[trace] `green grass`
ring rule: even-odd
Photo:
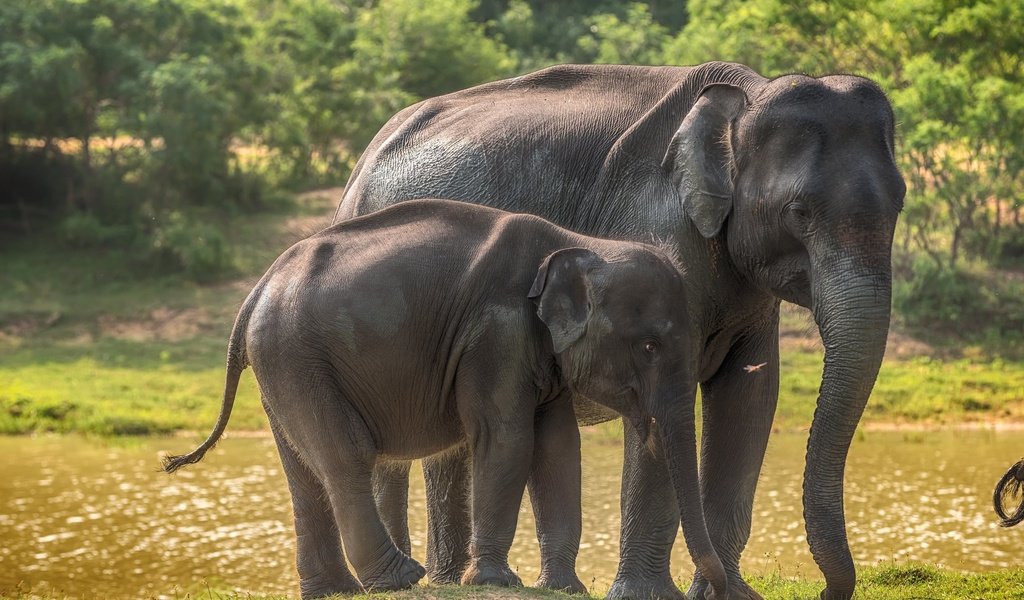
[[[864,416],[864,422],[926,423],[947,425],[967,422],[1024,421],[1024,362],[1010,362],[999,359],[966,359],[944,360],[921,356],[907,359],[893,359],[884,361]],[[781,361],[780,397],[776,419],[777,425],[786,428],[799,428],[809,423],[813,414],[822,368],[821,355],[810,351],[790,351],[783,354]]]
[[[861,570],[855,600],[987,600],[1024,599],[1024,570],[1019,569],[983,574],[964,574],[922,565],[904,565],[875,567]],[[529,588],[509,589],[477,587],[439,586],[419,586],[411,590],[397,593],[359,595],[354,597],[369,600],[501,600],[517,598],[558,599],[588,598]],[[749,579],[750,585],[768,600],[816,600],[824,584],[819,581],[791,579],[771,575]],[[288,600],[298,596],[270,596],[255,594],[236,594],[229,585],[201,582],[185,590],[174,592],[176,598],[199,600]],[[51,592],[37,595],[25,590],[0,591],[0,598],[55,600],[74,597]],[[600,598],[604,595],[599,592],[590,598]]]
[[[71,249],[53,243],[52,237],[39,233],[37,238],[5,239],[0,250],[0,382],[0,433],[79,432],[100,435],[168,433],[177,430],[208,431],[215,419],[222,395],[226,341],[236,310],[258,276],[284,248],[329,220],[338,192],[302,197],[289,213],[232,216],[227,230],[238,275],[236,280],[201,286],[180,276],[147,272],[125,251]],[[933,358],[926,345],[910,346],[911,352],[898,352],[885,361],[865,416],[866,421],[948,424],[966,421],[1024,420],[1024,361],[1002,360],[972,350],[967,358]],[[798,310],[783,310],[782,330],[798,343],[783,343],[781,390],[776,425],[784,429],[805,428],[812,418],[821,371],[821,353],[813,344],[814,328]],[[264,429],[266,424],[251,374],[244,374],[230,429]],[[620,437],[621,427],[605,426],[609,437]]]
[[[200,286],[177,274],[151,273],[137,263],[127,250],[73,249],[54,244],[50,236],[6,240],[0,248],[0,375],[0,433],[75,432],[102,435],[169,433],[180,429],[207,431],[215,421],[223,391],[226,342],[236,311],[256,279],[286,247],[327,223],[337,195],[336,191],[299,198],[288,213],[233,216],[225,230],[232,245],[238,280]],[[267,426],[252,376],[243,373],[231,429],[263,429]]]

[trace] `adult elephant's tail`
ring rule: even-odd
[[[1000,525],[1004,527],[1012,527],[1024,521],[1024,459],[1021,459],[1007,471],[995,486],[993,497],[994,510],[1001,519]],[[1017,506],[1011,515],[1007,516],[1007,505],[1011,506],[1015,501]]]
[[[184,466],[199,462],[209,450],[213,448],[226,429],[232,409],[241,373],[248,365],[245,336],[250,316],[264,285],[262,280],[248,296],[237,316],[230,336],[227,352],[225,389],[220,413],[212,434],[198,447],[186,455],[168,455],[162,460],[163,471],[171,473]]]

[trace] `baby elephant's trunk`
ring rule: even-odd
[[[199,462],[210,449],[212,449],[224,432],[229,421],[241,373],[248,365],[245,350],[245,332],[247,328],[249,315],[262,287],[262,282],[253,291],[245,302],[236,319],[229,341],[227,355],[227,369],[224,395],[218,420],[210,436],[196,449],[186,455],[169,455],[164,457],[162,464],[164,472],[171,473],[184,466]]]
[[[1007,471],[995,486],[993,497],[994,508],[1001,520],[1000,525],[1004,527],[1012,527],[1024,521],[1024,482],[1024,458]],[[1013,513],[1008,515],[1007,505],[1011,506],[1015,502],[1017,506]]]

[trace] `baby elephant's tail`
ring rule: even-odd
[[[248,365],[245,349],[245,334],[252,309],[262,284],[249,295],[236,319],[228,344],[226,378],[223,401],[216,425],[208,438],[196,449],[186,455],[168,455],[162,460],[164,472],[171,473],[184,466],[199,462],[209,450],[213,448],[226,429],[232,409],[241,373]]]

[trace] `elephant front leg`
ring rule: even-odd
[[[468,565],[461,579],[463,585],[522,586],[521,579],[508,566],[508,556],[515,533],[518,516],[532,461],[536,404],[535,391],[527,369],[514,362],[501,362],[494,357],[502,356],[498,348],[503,341],[500,335],[483,342],[461,363],[455,386],[455,396],[459,414],[467,437],[472,463],[471,498],[472,531]]]
[[[540,409],[537,416],[534,435],[534,453],[528,485],[536,523],[541,556],[541,575],[535,586],[551,589],[583,594],[588,591],[576,575],[576,563],[582,529],[580,436],[571,400],[567,398],[561,398]]]
[[[471,535],[469,496],[470,474],[467,448],[463,445],[442,454],[424,458],[422,462],[427,496],[427,523],[428,529],[426,566],[429,579],[434,584],[458,584],[469,561],[469,547]]]
[[[523,581],[509,568],[508,557],[515,533],[518,515],[529,472],[532,439],[528,424],[523,424],[527,435],[522,435],[517,431],[489,432],[484,436],[477,436],[472,445],[472,514],[473,530],[470,548],[470,562],[460,582],[465,585],[488,585],[520,587]]]
[[[679,526],[679,512],[669,474],[657,436],[652,436],[650,443],[642,438],[628,420],[624,420],[625,451],[621,495],[622,515],[619,568],[607,598],[618,599],[652,599],[685,600],[683,595],[672,579],[670,571],[670,554]]]
[[[777,323],[771,323],[754,334],[740,339],[730,350],[716,374],[702,385],[703,417],[701,483],[704,510],[711,539],[728,575],[731,593],[735,598],[760,600],[761,596],[742,580],[739,568],[740,556],[750,536],[753,504],[756,487],[771,430],[778,398],[779,376]],[[691,597],[702,598],[709,583],[698,574],[688,591]]]

